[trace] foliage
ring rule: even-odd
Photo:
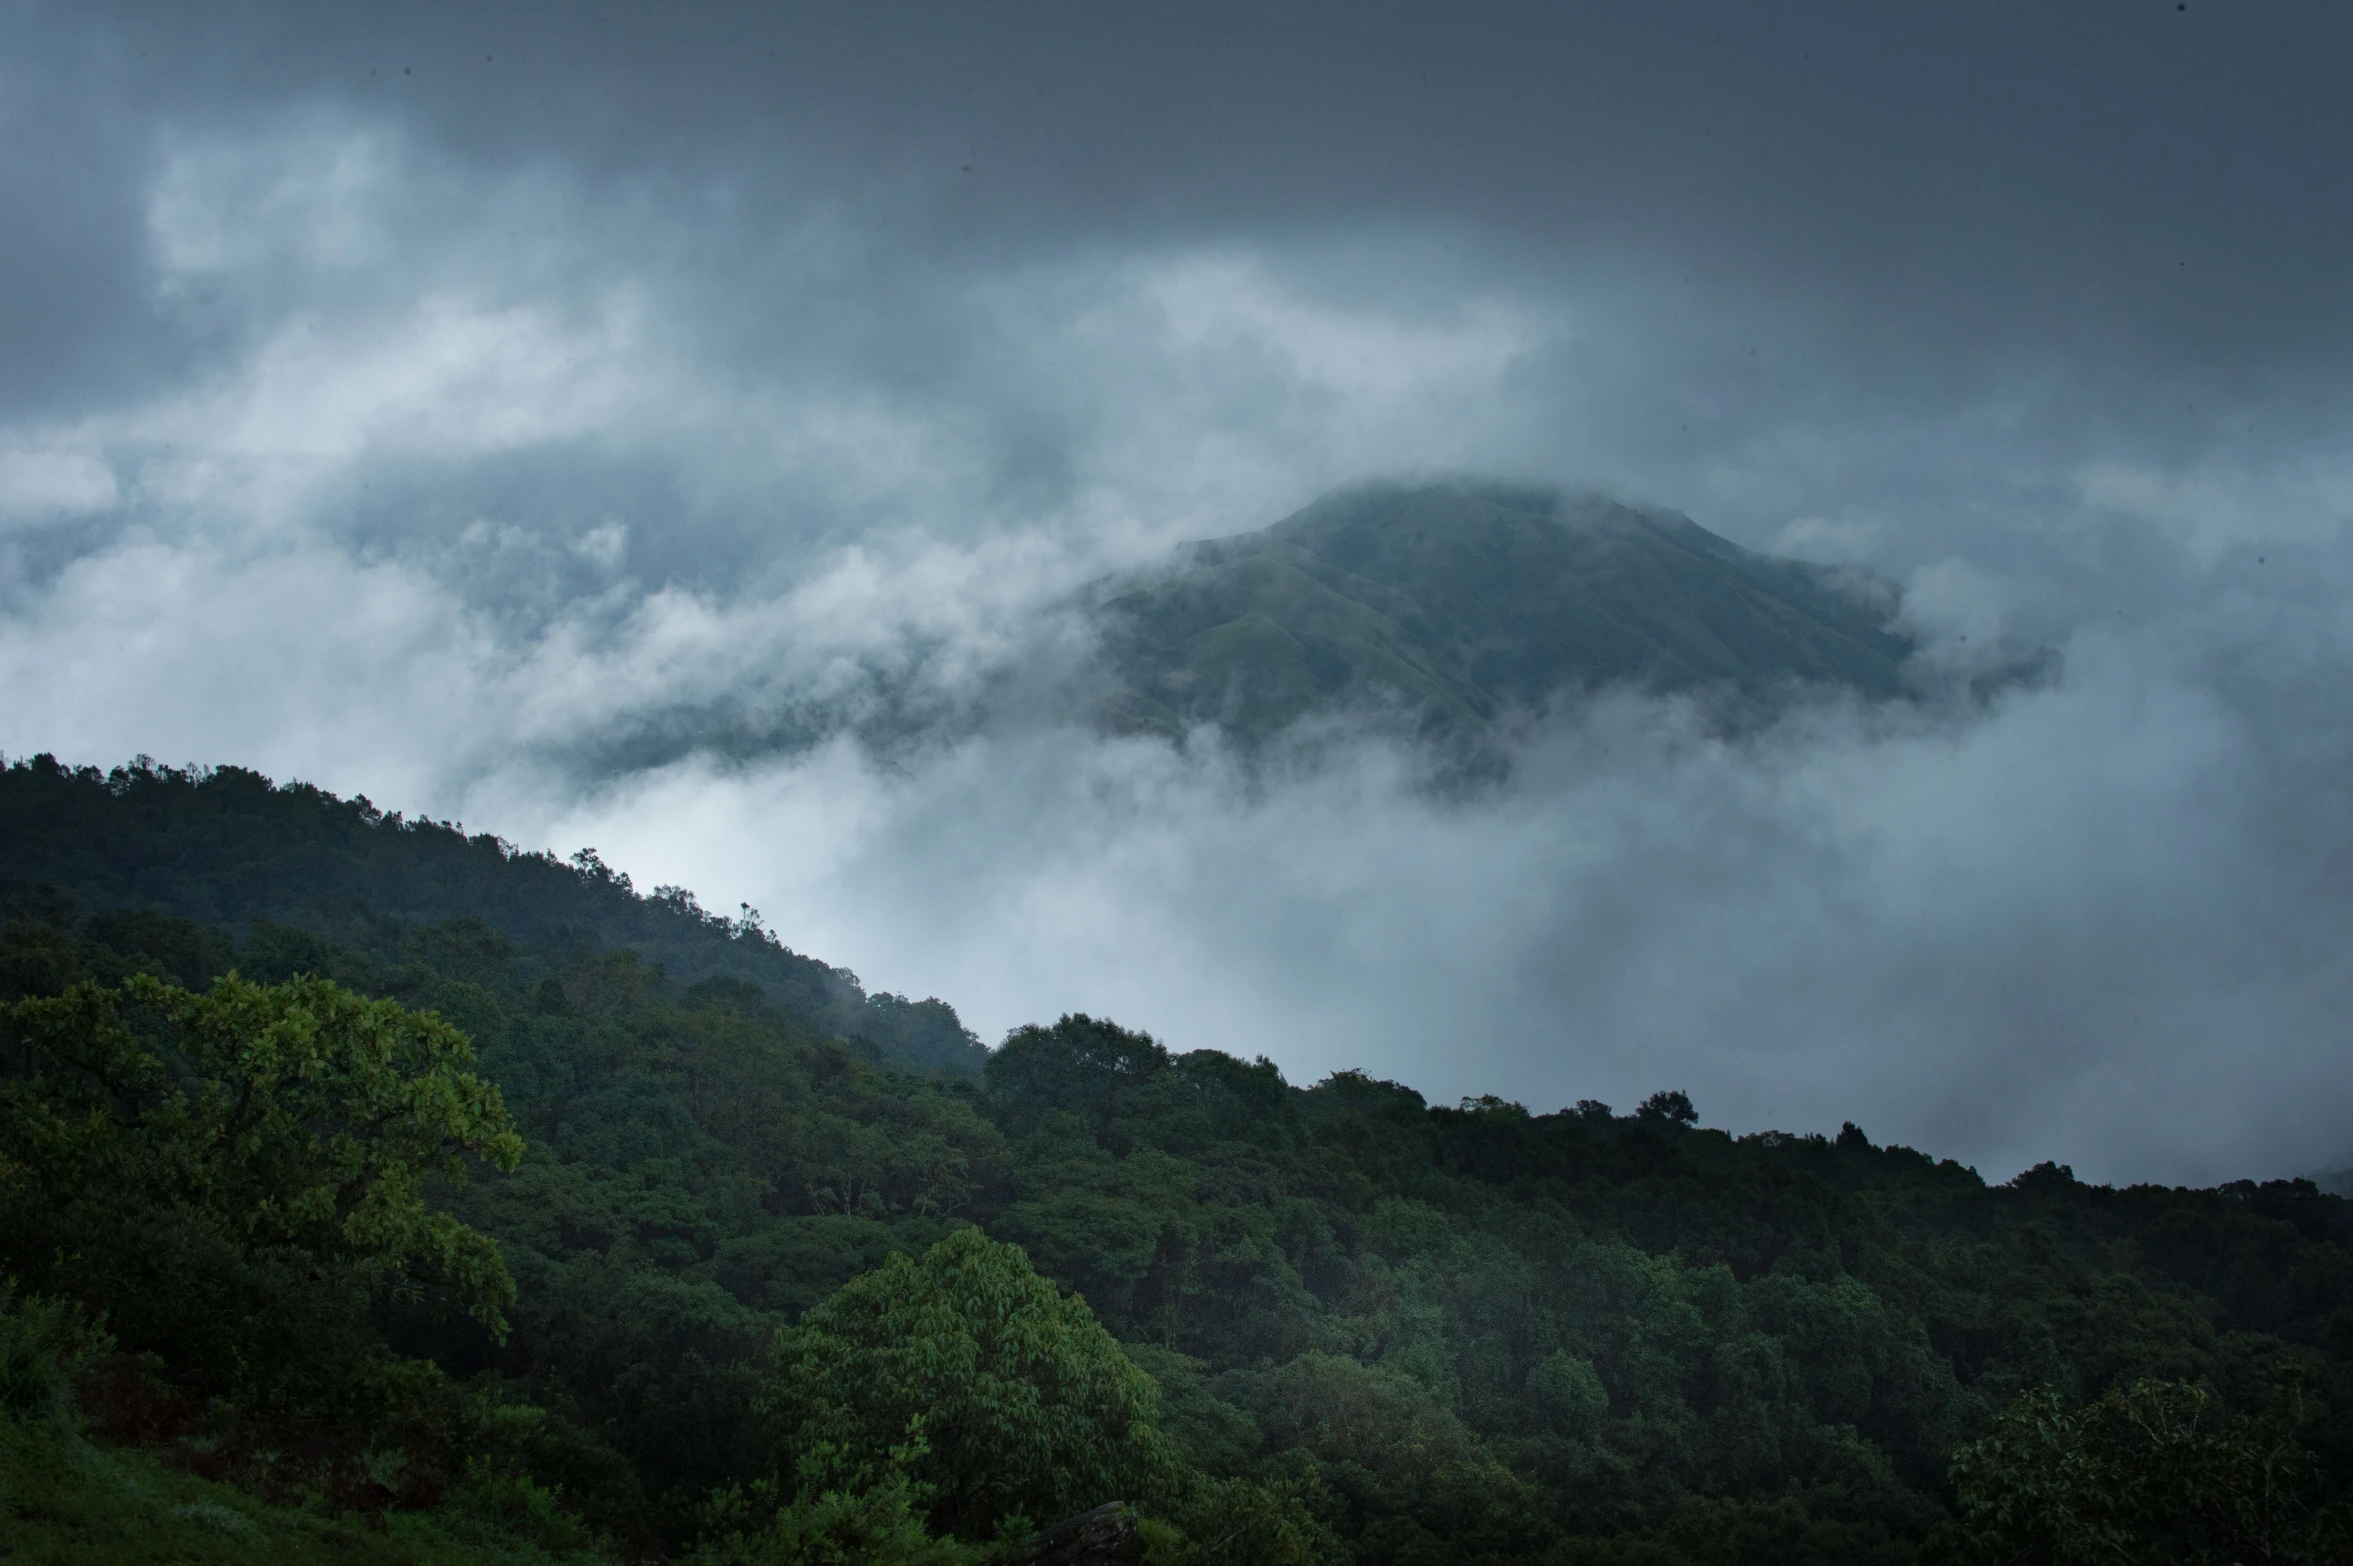
[[[2023,1394],[1999,1414],[1987,1435],[1955,1452],[1951,1467],[1959,1502],[1957,1523],[1940,1542],[1945,1558],[1956,1563],[2030,1563],[2034,1566],[2104,1566],[2108,1563],[2177,1562],[2184,1566],[2227,1566],[2231,1563],[2341,1561],[2353,1552],[2353,1531],[2343,1506],[2316,1510],[2310,1501],[2316,1478],[2312,1456],[2297,1439],[2294,1396],[2260,1416],[2220,1417],[2206,1391],[2192,1385],[2143,1378],[2072,1413],[2046,1388]]]
[[[992,1105],[999,1122],[1017,1134],[1033,1130],[1042,1114],[1057,1109],[1082,1117],[1100,1138],[1111,1133],[1124,1094],[1145,1084],[1169,1066],[1168,1052],[1148,1036],[1078,1013],[1049,1028],[1032,1025],[1016,1028],[990,1057],[986,1073]]]
[[[514,1287],[492,1241],[425,1201],[425,1178],[463,1179],[465,1154],[511,1170],[523,1150],[494,1086],[467,1070],[474,1053],[453,1027],[314,978],[265,987],[228,975],[199,995],[141,974],[114,991],[83,981],[52,997],[17,1000],[0,1009],[0,1038],[11,1068],[0,1084],[0,1238],[42,1286],[103,1303],[126,1341],[233,1384],[272,1379],[305,1360],[323,1322],[389,1290],[438,1289],[496,1334]]]
[[[593,1566],[614,1557],[578,1546],[555,1550],[475,1512],[460,1510],[390,1512],[370,1518],[338,1513],[301,1500],[265,1501],[251,1491],[199,1477],[138,1450],[99,1448],[55,1430],[0,1417],[0,1544],[11,1566],[240,1566],[263,1560],[277,1566],[555,1566]]]
[[[985,1052],[943,1001],[867,994],[854,974],[790,951],[749,906],[732,916],[702,908],[692,893],[673,885],[642,893],[589,848],[562,860],[450,822],[381,811],[363,795],[346,800],[305,783],[282,785],[245,768],[175,769],[143,757],[109,772],[67,768],[45,753],[0,767],[0,880],[66,888],[104,916],[200,927],[199,942],[218,942],[214,929],[304,925],[322,914],[347,928],[356,912],[418,925],[471,917],[510,940],[567,956],[581,946],[634,950],[684,986],[720,978],[797,1014],[815,1028],[909,1068],[947,1075],[976,1075]],[[181,950],[154,971],[190,984],[222,971],[197,951]],[[320,947],[313,940],[286,971],[310,970]]]
[[[953,1539],[935,1538],[927,1531],[924,1514],[931,1491],[908,1474],[908,1463],[924,1450],[919,1438],[891,1449],[878,1474],[868,1469],[864,1486],[848,1487],[841,1482],[846,1457],[840,1448],[821,1443],[803,1452],[798,1463],[798,1487],[789,1501],[776,1505],[777,1485],[769,1479],[754,1483],[749,1494],[732,1487],[705,1509],[704,1527],[709,1543],[692,1559],[731,1566],[963,1566],[983,1559],[984,1551]]]
[[[205,1079],[168,1011],[123,985],[138,973],[196,993],[233,966],[258,986],[326,980],[468,1038],[528,1151],[511,1176],[414,1173],[427,1213],[492,1240],[515,1285],[503,1342],[428,1256],[379,1267],[348,1249],[344,1219],[205,1204],[103,1161],[87,1193],[0,1142],[0,1266],[131,1347],[83,1383],[92,1439],[229,1460],[276,1440],[362,1487],[386,1465],[443,1476],[440,1497],[404,1478],[381,1515],[412,1512],[513,1537],[604,1537],[635,1553],[956,1549],[990,1536],[990,1521],[931,1527],[943,1494],[925,1489],[996,1457],[990,1410],[935,1423],[931,1372],[856,1323],[929,1309],[981,1367],[983,1334],[921,1261],[945,1240],[970,1246],[1071,1348],[1117,1354],[1154,1388],[1097,1359],[1098,1385],[1130,1389],[1166,1463],[1096,1475],[1033,1471],[972,1511],[1039,1521],[1114,1494],[1145,1502],[1154,1559],[1915,1562],[1967,1496],[2005,1497],[1982,1439],[2044,1454],[2128,1452],[2099,1411],[2142,1381],[2192,1387],[2205,1401],[2169,1461],[2225,1452],[2259,1424],[2297,1475],[2306,1527],[2353,1484],[2353,1204],[2302,1181],[2109,1189],[2050,1164],[2000,1184],[1859,1129],[1733,1137],[1677,1092],[1549,1113],[1489,1096],[1434,1108],[1406,1087],[1343,1071],[1309,1088],[1267,1063],[1178,1049],[1094,1016],[1016,1030],[981,1078],[920,1070],[848,1019],[823,968],[741,933],[693,945],[678,901],[638,898],[609,873],[487,847],[295,789],[127,768],[118,779],[17,765],[0,772],[0,847],[10,870],[37,864],[61,886],[0,891],[0,1002],[111,995],[108,1038],[165,1064],[166,1078],[119,1101],[19,1052],[0,1062],[15,1127],[51,1124],[133,1151],[177,1144],[123,1116],[177,1093],[197,1112]],[[286,1422],[408,1408],[397,1448],[337,1447]],[[2047,1451],[1996,1413],[2048,1388],[2068,1453]],[[316,1165],[222,1162],[209,1192]],[[887,1394],[868,1409],[825,1380],[855,1360]],[[213,1390],[262,1401],[279,1425],[207,1400]]]
[[[58,1430],[70,1429],[76,1421],[75,1394],[80,1375],[90,1364],[112,1352],[114,1341],[72,1302],[22,1294],[13,1278],[0,1274],[0,1417]]]
[[[776,1336],[777,1376],[767,1400],[784,1422],[788,1451],[831,1447],[854,1482],[880,1483],[893,1452],[918,1438],[907,1466],[938,1531],[969,1539],[992,1537],[1009,1516],[1045,1521],[1112,1499],[1149,1497],[1168,1487],[1174,1455],[1154,1425],[1158,1396],[1154,1382],[1125,1357],[1085,1304],[1037,1276],[1023,1252],[968,1227],[935,1244],[918,1260],[895,1254]]]
[[[1313,1469],[1293,1477],[1256,1481],[1190,1475],[1165,1505],[1168,1521],[1145,1520],[1146,1558],[1155,1566],[1193,1566],[1214,1561],[1222,1566],[1304,1566],[1348,1558],[1348,1549],[1315,1512],[1322,1491]]]

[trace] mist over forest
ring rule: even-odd
[[[523,1457],[482,1403],[339,1403],[328,1424],[416,1414],[443,1484],[478,1456],[602,1551],[788,1551],[792,1451],[865,1451],[817,1487],[924,1560],[1103,1487],[1160,1485],[1158,1559],[1240,1528],[1279,1558],[1440,1559],[1501,1484],[1527,1503],[1487,1554],[1699,1560],[1710,1507],[1792,1506],[1785,1558],[1915,1558],[2038,1387],[2083,1440],[2192,1386],[2233,1419],[2278,1419],[2285,1364],[2327,1409],[2313,1472],[2341,1491],[2353,994],[2353,299],[2341,8],[1724,6],[640,7],[31,4],[0,13],[0,692],[0,904],[20,1138],[1,1147],[0,1320],[77,1377],[149,1353],[244,1420],[404,1359],[555,1421]],[[515,1349],[409,1319],[405,1278],[488,1333],[447,1226],[313,1267],[302,1387],[254,1378],[266,1350],[138,1315],[133,1273],[26,1262],[66,1245],[13,1179],[92,1081],[223,1083],[200,1012],[125,985],[209,986],[232,965],[282,1009],[312,980],[458,1028],[473,1064],[381,1012],[430,1082],[479,1075],[512,1114],[447,1122],[478,1195],[416,1199],[507,1258]],[[809,1410],[827,1340],[779,1360],[777,1330],[911,1307],[876,1283],[890,1255],[1083,1307],[1144,1366],[1183,1460],[990,1499]],[[1400,1500],[1429,1474],[1343,1479],[1342,1404],[1458,1460],[1455,1520]],[[1650,1291],[1624,1322],[1494,1303],[1572,1289],[1570,1255]],[[175,1415],[73,1393],[122,1450],[197,1450]],[[275,1259],[218,1251],[220,1299],[266,1299]],[[1775,1269],[1839,1296],[1837,1333],[1772,1291]],[[43,1075],[48,1028],[84,1028],[88,1078]],[[726,1119],[696,1084],[724,1078],[792,1134]],[[661,1434],[700,1421],[731,1434],[668,1468]],[[920,1177],[875,1149],[902,1132],[943,1159]],[[580,1181],[523,1217],[540,1158]],[[1772,1374],[1728,1369],[1752,1330],[1778,1343]],[[1794,1181],[1814,1218],[1740,1207]],[[1221,1180],[1254,1136],[1291,1162]]]

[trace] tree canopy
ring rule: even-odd
[[[1730,1134],[1703,1124],[1704,1095],[1665,1088],[1625,1115],[1590,1099],[1553,1111],[1483,1095],[1448,1107],[1356,1071],[1294,1085],[1278,1069],[1078,1014],[1014,1031],[981,1074],[944,1073],[880,1044],[801,967],[737,932],[688,965],[627,934],[683,917],[568,868],[274,789],[9,767],[0,835],[38,836],[51,884],[0,887],[0,1272],[12,1276],[9,1386],[76,1388],[92,1432],[270,1493],[287,1485],[386,1517],[461,1505],[643,1558],[750,1541],[781,1561],[861,1549],[944,1563],[1012,1517],[1138,1499],[1164,1558],[1567,1563],[2053,1559],[2074,1516],[2161,1558],[2325,1540],[2353,1483],[2353,1204],[2304,1180],[2111,1189],[2047,1164],[2005,1181],[1862,1132]],[[2259,1449],[2284,1507],[2271,1534],[2219,1533],[2209,1514],[2117,1509],[2247,1493]]]
[[[426,1198],[427,1179],[464,1180],[468,1157],[511,1171],[524,1149],[496,1086],[471,1071],[473,1048],[450,1024],[311,976],[264,986],[227,974],[198,994],[141,973],[114,989],[83,981],[54,996],[17,999],[0,1008],[0,1222],[0,1242],[33,1286],[102,1302],[121,1330],[228,1384],[275,1378],[309,1362],[321,1321],[388,1291],[438,1290],[493,1333],[504,1333],[515,1286],[493,1242]]]
[[[2297,1384],[2261,1414],[2230,1416],[2196,1385],[2141,1378],[2075,1410],[2048,1388],[2024,1393],[1996,1416],[1989,1433],[1953,1453],[1958,1520],[1937,1542],[1939,1555],[1954,1566],[2105,1566],[2109,1563],[2167,1562],[2187,1566],[2339,1562],[2353,1557],[2353,1515],[2342,1506],[2315,1506],[2319,1475],[2297,1427],[2309,1411]]]
[[[893,1448],[921,1444],[907,1470],[930,1496],[932,1520],[942,1531],[974,1538],[990,1537],[1008,1515],[1046,1522],[1109,1500],[1146,1498],[1169,1488],[1177,1458],[1154,1424],[1160,1395],[1153,1379],[1130,1361],[1083,1301],[1037,1275],[1023,1251],[964,1227],[915,1258],[895,1254],[776,1335],[777,1374],[768,1401],[785,1418],[787,1450],[833,1446],[853,1468],[880,1473]]]

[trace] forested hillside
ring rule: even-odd
[[[566,956],[583,949],[631,950],[681,984],[717,976],[743,980],[830,1034],[866,1044],[895,1062],[948,1073],[977,1073],[986,1053],[943,1002],[865,993],[854,974],[784,949],[748,907],[731,916],[702,909],[686,889],[661,886],[644,895],[587,849],[567,863],[449,823],[382,813],[363,796],[347,801],[298,782],[279,789],[257,774],[229,766],[196,777],[141,762],[101,780],[36,757],[0,770],[0,884],[20,898],[36,887],[67,889],[87,912],[140,908],[243,934],[256,921],[368,950],[382,944],[371,928],[470,917],[535,951]]]
[[[0,954],[0,1267],[10,1473],[0,1516],[32,1560],[76,1536],[72,1442],[171,1484],[232,1484],[157,1512],[159,1529],[226,1506],[255,1529],[341,1526],[387,1560],[594,1554],[712,1560],[968,1560],[1069,1510],[1130,1500],[1152,1559],[1599,1563],[2338,1559],[2353,1456],[2353,1204],[2298,1180],[2195,1190],[2093,1187],[2048,1164],[2008,1182],[1864,1134],[1728,1136],[1668,1086],[1640,1106],[1431,1105],[1405,1086],[1344,1072],[1316,1083],[1079,1015],[1018,1030],[968,1073],[927,1007],[861,996],[844,977],[670,891],[643,898],[592,859],[570,866],[244,773],[72,772],[41,759],[0,774],[0,851],[11,890]]]
[[[1678,515],[1546,488],[1467,480],[1349,485],[1263,530],[1189,545],[1174,562],[1101,585],[1096,613],[1116,690],[1104,712],[1113,728],[1176,735],[1204,722],[1251,746],[1314,714],[1401,719],[1407,731],[1469,745],[1490,725],[1535,713],[1557,697],[1618,687],[1713,697],[1727,716],[1764,710],[1803,692],[1880,700],[1903,694],[1912,641],[1894,629],[1895,587],[1745,550]]]

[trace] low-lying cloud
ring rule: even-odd
[[[2342,878],[2315,871],[2314,817],[2284,821],[2343,757],[2268,755],[2247,719],[2151,637],[2090,632],[2073,644],[2062,683],[2011,693],[1981,717],[1818,710],[1746,743],[1721,741],[1672,706],[1613,700],[1563,719],[1531,744],[1507,786],[1474,801],[1432,799],[1412,758],[1369,742],[1290,778],[1249,772],[1218,753],[1056,731],[975,737],[909,767],[883,769],[847,742],[786,761],[728,768],[697,759],[631,777],[544,821],[543,834],[758,903],[789,939],[857,966],[872,984],[948,994],[987,1032],[1062,1009],[1106,1012],[1184,1046],[1269,1054],[1299,1081],[1352,1065],[1408,1081],[1439,1100],[1491,1090],[1547,1110],[1589,1096],[1628,1106],[1659,1087],[1687,1087],[1715,1124],[1829,1130],[1851,1117],[1879,1136],[1969,1158],[1999,1177],[2045,1157],[2103,1176],[2204,1180],[2311,1167],[2341,1155],[2348,1100],[2339,1041],[2353,982],[2334,937],[2352,912]]]
[[[1729,741],[1677,705],[1619,697],[1562,713],[1527,740],[1506,783],[1469,797],[1432,792],[1423,759],[1376,739],[1329,736],[1306,757],[1245,766],[1203,732],[1186,747],[1105,737],[1019,709],[987,716],[985,687],[960,674],[933,688],[984,716],[879,753],[846,728],[734,757],[697,745],[584,771],[595,737],[665,714],[722,715],[855,684],[861,650],[896,658],[911,641],[858,642],[852,606],[894,602],[908,583],[854,558],[793,596],[724,608],[672,590],[603,620],[584,608],[518,646],[426,576],[317,547],[233,565],[189,546],[141,545],[76,563],[0,638],[13,748],[236,759],[566,849],[590,843],[641,881],[691,884],[717,907],[751,901],[792,945],[858,969],[871,985],[950,998],[984,1036],[1071,1008],[1112,1015],[1183,1046],[1272,1055],[1296,1081],[1352,1065],[1410,1082],[1438,1100],[1496,1091],[1539,1108],[1686,1087],[1715,1124],[1831,1130],[1842,1120],[2003,1173],[2048,1156],[2096,1176],[2201,1180],[2309,1169],[2341,1161],[2348,1108],[2340,1031],[2353,1003],[2344,750],[2332,686],[2353,662],[2342,617],[2253,599],[2072,637],[2058,677],[1971,709],[1804,708],[1767,733]],[[944,547],[914,570],[934,602],[983,597],[971,559]],[[936,620],[932,636],[975,670],[1001,666],[1004,647]]]
[[[360,83],[392,64],[312,41],[313,56],[210,60],[185,98],[108,120],[109,66],[0,74],[0,114],[76,151],[61,164],[0,156],[10,201],[56,218],[5,253],[18,368],[0,383],[0,748],[87,760],[233,761],[564,851],[589,843],[638,879],[757,905],[788,942],[891,989],[944,996],[985,1036],[1072,1008],[1281,1064],[1294,1081],[1357,1065],[1445,1099],[1495,1091],[1541,1108],[1684,1087],[1716,1124],[1832,1130],[1842,1120],[2003,1174],[2048,1157],[2101,1177],[2207,1180],[2353,1163],[2348,775],[2353,493],[2332,316],[2281,357],[2166,334],[2278,313],[2251,292],[2195,299],[2151,272],[2076,337],[2049,329],[2085,236],[2055,219],[1986,238],[1988,290],[1924,311],[1925,273],[1867,290],[1873,228],[1758,241],[1753,276],[1724,264],[1740,201],[1686,224],[1548,219],[1496,160],[1455,199],[1372,199],[1379,179],[1300,185],[1294,212],[1264,169],[1235,186],[1099,155],[1115,218],[1086,219],[1055,153],[916,148],[913,119],[864,152],[781,121],[634,153],[585,103],[618,66],[542,61],[545,113]],[[1088,652],[1071,595],[1184,539],[1262,527],[1337,482],[1441,469],[1589,485],[1689,512],[1738,541],[1892,576],[1941,690],[2039,645],[2059,655],[2044,682],[1908,708],[1816,706],[1734,741],[1675,704],[1614,697],[1551,715],[1489,790],[1433,791],[1425,758],[1343,730],[1272,763],[1088,731],[1058,693]],[[17,35],[64,57],[65,12]],[[688,72],[659,111],[700,126]],[[2237,287],[2269,251],[2208,260]],[[1671,136],[1626,165],[1680,168]],[[503,34],[466,67],[515,59]]]

